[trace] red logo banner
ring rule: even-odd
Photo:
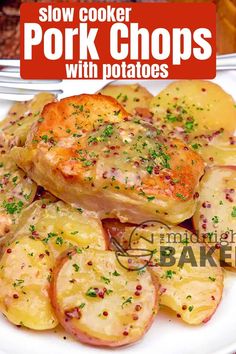
[[[199,78],[210,79],[214,78],[216,73],[216,10],[214,5],[209,3],[199,4],[179,4],[145,3],[140,4],[120,3],[101,4],[93,3],[61,3],[57,4],[27,3],[21,6],[21,77],[27,79],[79,79],[195,79]]]

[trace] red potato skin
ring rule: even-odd
[[[125,231],[125,228],[128,227],[135,227],[138,225],[136,224],[126,223],[122,223],[117,219],[103,219],[102,222],[103,227],[105,235],[106,242],[108,243],[108,249],[113,250],[115,249],[112,247],[111,240],[113,238],[120,242],[122,241],[122,237]],[[129,248],[128,247],[128,242],[124,243],[126,244],[122,243],[122,247],[125,249]]]
[[[221,302],[223,294],[223,288],[222,288],[220,300],[216,307],[214,311],[211,315],[211,316],[206,317],[202,322],[204,324],[205,324],[210,321],[212,317],[213,317],[217,310],[219,305]]]
[[[223,290],[221,293],[221,297],[219,302],[217,306],[211,316],[207,317],[203,322],[205,324],[210,321],[213,316],[215,313],[218,307],[221,302],[223,293]],[[218,168],[229,169],[236,170],[236,166],[231,165],[227,166],[225,166],[217,165],[211,168],[215,169],[213,168]],[[195,233],[199,230],[197,230],[197,226],[194,222],[194,220],[192,217],[193,230]],[[205,239],[201,238],[202,240],[203,243]],[[200,235],[199,236],[201,237]]]
[[[124,232],[125,228],[125,226],[136,226],[133,224],[122,224],[119,220],[115,219],[105,219],[101,222],[103,222],[103,226],[105,229],[108,238],[109,237],[113,236],[111,237],[117,238],[117,240],[119,240]],[[189,219],[179,225],[186,228],[193,233],[195,233],[196,229],[192,219]],[[221,302],[223,293],[223,288],[221,292],[221,296],[220,300],[213,313],[202,321],[203,324],[207,324],[208,320],[209,322],[215,313],[218,307]],[[236,166],[227,166],[228,168],[235,169],[236,169]],[[156,282],[158,282],[156,275],[152,274],[152,277],[156,279]],[[204,239],[201,238],[201,240],[204,244]],[[160,292],[157,297],[161,296]],[[150,272],[152,273],[152,271],[150,268]],[[158,290],[158,292],[160,287],[159,285]],[[225,168],[226,166],[221,166],[224,167]]]
[[[236,166],[230,165],[226,166],[222,165],[216,165],[214,166],[208,169],[210,169],[219,168],[236,170]],[[197,226],[194,222],[194,218],[192,218],[193,232],[196,233],[198,232],[197,227]],[[205,239],[201,238],[202,242],[204,242],[204,240]],[[199,236],[201,237],[200,234]]]
[[[145,328],[142,334],[139,338],[132,340],[125,336],[123,340],[117,341],[112,341],[102,340],[98,338],[94,338],[83,332],[75,328],[70,323],[65,321],[64,316],[61,314],[59,305],[57,301],[57,291],[56,287],[57,283],[57,278],[60,271],[63,266],[68,259],[68,253],[72,255],[76,253],[76,250],[72,249],[65,252],[60,256],[58,258],[55,265],[52,275],[52,279],[49,290],[49,294],[53,308],[55,312],[59,322],[65,330],[68,333],[72,335],[79,341],[86,344],[98,347],[104,347],[112,348],[119,347],[131,344],[137,341],[142,338],[151,326],[154,320],[156,315],[153,313],[148,324]],[[155,308],[158,309],[159,307],[158,295],[159,285],[157,278],[150,272],[151,276],[155,289]]]

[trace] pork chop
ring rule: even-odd
[[[119,218],[123,222],[127,221],[137,223],[153,218],[173,223],[179,223],[193,215],[195,208],[198,183],[204,171],[204,165],[201,157],[178,139],[167,139],[151,124],[138,118],[129,116],[116,100],[110,97],[101,95],[81,95],[68,98],[46,105],[36,126],[32,127],[26,146],[22,148],[16,147],[12,149],[12,156],[20,167],[35,181],[53,194],[76,207],[99,213],[100,218],[111,217]]]

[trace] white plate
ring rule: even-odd
[[[186,325],[176,318],[174,314],[160,312],[157,317],[152,327],[140,342],[128,347],[114,350],[109,350],[99,349],[83,345],[75,341],[62,331],[58,330],[54,331],[38,332],[16,327],[10,324],[5,318],[0,316],[0,354],[4,353],[15,354],[67,354],[108,353],[115,352],[121,354],[131,353],[142,354],[153,351],[157,354],[230,354],[236,351],[236,274],[227,272],[225,279],[225,286],[222,301],[212,319],[207,324],[193,327]],[[236,99],[236,71],[232,72],[220,72],[214,81],[220,85]],[[170,82],[154,80],[139,82],[146,87],[151,93],[156,94]],[[9,107],[9,102],[0,102],[0,120],[4,117]],[[76,82],[71,81],[71,96],[75,93]],[[128,81],[123,81],[119,83],[128,83]],[[62,338],[66,335],[66,340]]]

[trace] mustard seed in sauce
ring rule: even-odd
[[[136,311],[140,311],[142,309],[141,305],[137,304],[135,307],[135,309]]]

